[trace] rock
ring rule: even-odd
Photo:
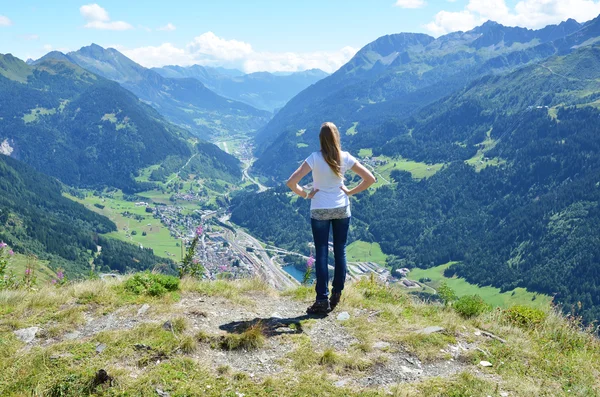
[[[474,335],[477,336],[481,336],[482,335],[480,331],[474,331]]]
[[[337,387],[345,387],[349,380],[347,379],[342,379],[334,383],[334,386]]]
[[[278,319],[282,319],[283,317],[282,315],[277,312],[275,312],[271,314],[271,318]]]
[[[390,343],[382,341],[380,341],[373,344],[373,348],[379,350],[385,350],[390,348]]]
[[[429,326],[425,328],[417,332],[417,333],[422,334],[426,334],[426,335],[430,334],[444,331],[444,328],[443,328],[439,326]]]
[[[99,385],[108,383],[110,387],[111,385],[112,387],[113,379],[104,369],[100,369],[96,374],[93,381],[93,386],[95,387]]]
[[[20,329],[13,332],[18,339],[27,344],[31,343],[35,338],[37,333],[41,329],[38,327],[30,327],[28,328]]]
[[[173,331],[173,327],[171,321],[166,321],[162,326],[162,328],[168,331]]]
[[[349,319],[350,319],[350,314],[347,312],[342,312],[338,314],[337,319],[339,321],[345,321]]]
[[[144,314],[149,310],[150,306],[151,305],[145,304],[141,306],[139,310],[138,308],[137,315],[140,316]]]
[[[509,393],[507,392],[503,391],[499,393],[501,397],[508,397],[509,395]]]
[[[479,365],[483,367],[492,367],[493,365],[493,364],[487,361],[480,361]]]
[[[103,352],[107,347],[107,345],[105,344],[101,343],[96,346],[96,353],[99,354]]]
[[[157,388],[155,390],[158,396],[163,397],[170,397],[170,395],[169,393],[164,391],[161,389]]]
[[[81,335],[82,334],[78,331],[73,331],[73,332],[65,334],[64,337],[64,339],[69,340],[73,340],[78,339]]]

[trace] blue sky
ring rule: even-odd
[[[171,1],[99,0],[95,2],[67,0],[55,1],[27,0],[11,1],[3,0],[0,4],[0,53],[11,53],[21,58],[38,58],[50,50],[72,51],[93,42],[106,47],[115,47],[144,66],[161,66],[167,64],[187,65],[196,63],[239,68],[250,72],[260,70],[301,70],[317,66],[331,73],[348,60],[358,49],[382,35],[401,32],[420,32],[438,36],[452,31],[469,29],[491,19],[507,25],[537,28],[572,17],[582,22],[600,14],[600,0],[339,0],[280,1],[268,0]]]

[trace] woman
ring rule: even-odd
[[[351,214],[349,197],[366,189],[376,181],[375,177],[349,153],[341,150],[340,135],[336,126],[330,122],[326,122],[321,127],[319,136],[321,151],[312,153],[292,175],[287,182],[287,186],[295,193],[304,198],[311,200],[311,224],[315,248],[316,296],[316,302],[306,310],[308,314],[322,314],[327,313],[336,307],[340,300],[346,277],[346,256],[345,249]],[[330,226],[332,226],[335,267],[331,296],[329,300],[328,271],[328,243]],[[344,184],[344,173],[348,170],[352,170],[362,178],[361,183],[352,189],[348,189]],[[298,183],[312,170],[313,187],[310,192],[304,190]]]

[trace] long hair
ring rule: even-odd
[[[322,124],[319,136],[321,151],[326,162],[337,176],[342,177],[341,166],[341,150],[340,135],[337,127],[331,122],[326,122]]]

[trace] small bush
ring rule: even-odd
[[[504,311],[504,315],[507,321],[512,324],[525,329],[533,328],[538,326],[545,321],[547,314],[539,309],[521,305],[516,305]]]
[[[180,347],[182,351],[183,352],[187,354],[193,353],[197,348],[198,346],[197,342],[195,338],[189,335],[187,335],[182,338],[181,342]]]
[[[447,305],[452,302],[457,300],[458,298],[455,291],[450,287],[448,286],[446,282],[442,282],[438,289],[437,288],[437,293],[441,300]]]
[[[264,332],[261,324],[257,324],[248,328],[247,330],[240,334],[229,334],[223,337],[220,344],[222,349],[229,350],[255,350],[263,346],[265,342]]]
[[[327,349],[327,351],[326,349],[321,357],[320,356],[319,363],[322,365],[328,366],[332,366],[340,362],[341,361],[339,356],[331,349]]]
[[[486,303],[483,300],[480,296],[476,295],[469,295],[459,298],[453,305],[454,310],[462,316],[466,318],[474,317],[486,311],[490,310],[491,306]]]
[[[179,279],[175,277],[166,275],[149,273],[148,271],[144,273],[137,273],[125,282],[124,289],[138,295],[161,296],[170,291],[177,291],[179,288]]]

